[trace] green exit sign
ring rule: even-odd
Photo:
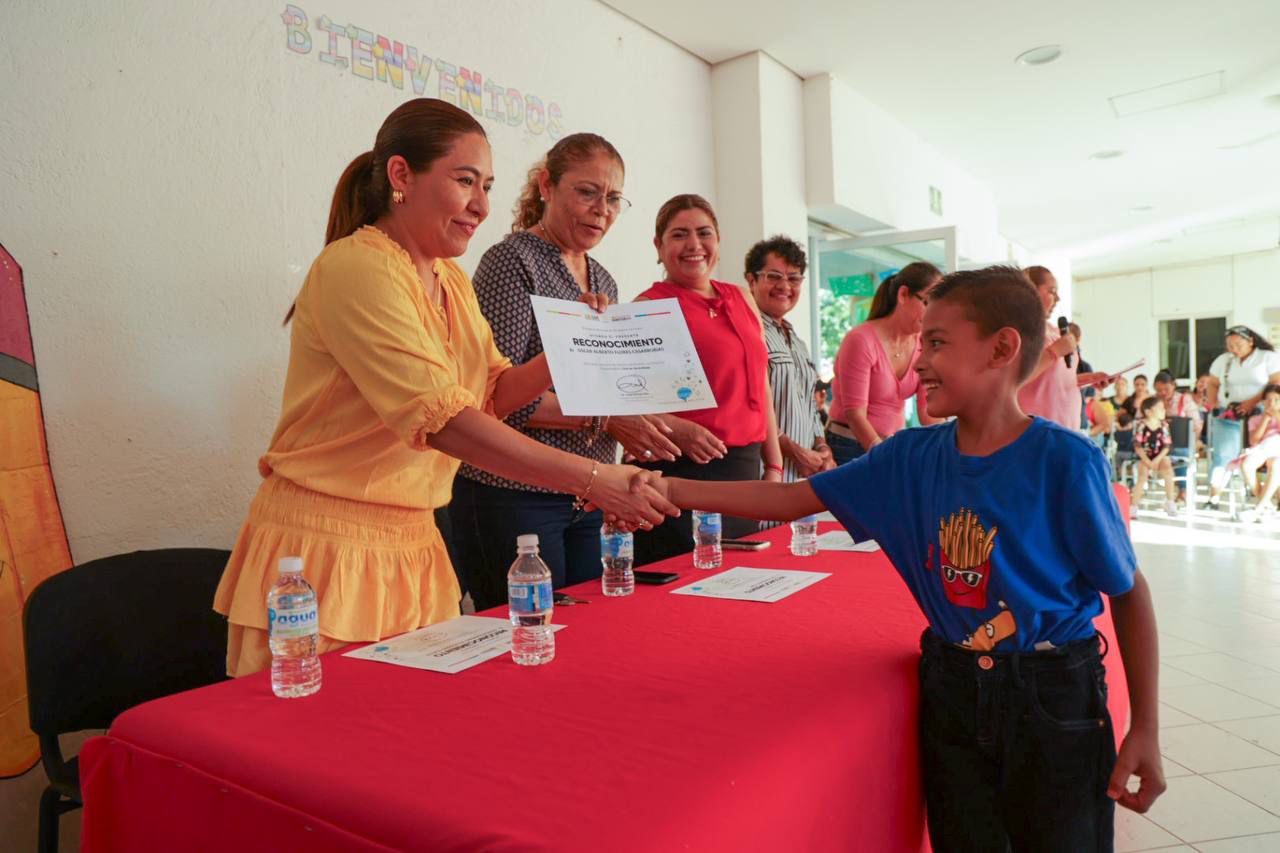
[[[876,288],[870,274],[834,277],[828,279],[829,286],[833,294],[837,296],[849,296],[864,297],[873,296]]]

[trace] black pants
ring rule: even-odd
[[[485,485],[463,477],[454,480],[453,499],[450,508],[455,551],[477,612],[507,602],[507,573],[516,556],[516,537],[522,534],[533,533],[539,536],[540,555],[551,571],[555,588],[598,578],[602,575],[600,535],[601,512],[580,513],[572,510],[573,496],[541,493]]]
[[[1021,851],[1088,853],[1113,850],[1114,804],[1105,794],[1116,756],[1112,722],[1107,709],[1105,673],[1096,636],[1043,653],[982,653],[956,648],[927,629],[922,637],[920,731],[922,769],[930,837],[935,853]]]
[[[701,465],[682,455],[672,462],[635,463],[649,469],[660,471],[663,475],[703,481],[759,480],[762,466],[761,443],[728,448],[725,457]],[[637,530],[634,534],[634,566],[641,566],[679,555],[692,552],[692,512],[685,511],[677,519],[668,518],[661,524],[649,531]],[[759,531],[759,521],[724,515],[722,519],[722,538],[739,538]]]

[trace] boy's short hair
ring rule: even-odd
[[[1267,384],[1262,391],[1262,397],[1264,398],[1271,394],[1280,394],[1280,384]]]
[[[1164,401],[1159,397],[1155,396],[1151,396],[1143,400],[1140,406],[1140,412],[1144,417],[1155,406],[1162,403]]]
[[[1133,415],[1126,409],[1121,409],[1117,414],[1117,425],[1122,428],[1127,427],[1133,422]]]
[[[1153,384],[1162,383],[1174,384],[1174,378],[1172,373],[1168,369],[1163,369],[1157,372],[1153,380]]]
[[[987,268],[950,273],[928,292],[929,301],[946,301],[962,306],[968,319],[977,325],[980,335],[985,338],[1006,327],[1014,329],[1021,336],[1022,348],[1019,358],[1018,379],[1023,382],[1031,375],[1041,357],[1045,339],[1044,309],[1036,290],[1022,270],[1012,266],[996,265]]]

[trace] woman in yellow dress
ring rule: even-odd
[[[634,526],[648,527],[679,512],[650,488],[629,489],[633,467],[605,464],[550,448],[505,426],[499,418],[537,398],[551,383],[543,355],[516,368],[497,350],[466,275],[455,262],[489,211],[488,193],[493,179],[489,143],[473,116],[440,100],[420,98],[402,104],[382,123],[373,150],[360,155],[346,168],[335,189],[324,249],[313,264],[293,306],[290,355],[279,425],[258,466],[263,479],[216,593],[214,607],[229,618],[228,673],[236,677],[269,667],[266,598],[282,556],[300,555],[318,597],[321,653],[353,642],[374,641],[458,615],[459,589],[432,511],[448,503],[459,460],[514,480],[573,494]]]

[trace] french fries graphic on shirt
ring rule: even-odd
[[[987,592],[991,571],[990,560],[998,530],[994,525],[988,531],[982,524],[978,516],[968,509],[962,509],[939,522],[940,574],[948,601],[957,606],[978,609],[987,608]],[[989,651],[1002,640],[1016,634],[1016,623],[1013,615],[1001,601],[1001,612],[990,620],[979,625],[963,644],[976,650]]]

